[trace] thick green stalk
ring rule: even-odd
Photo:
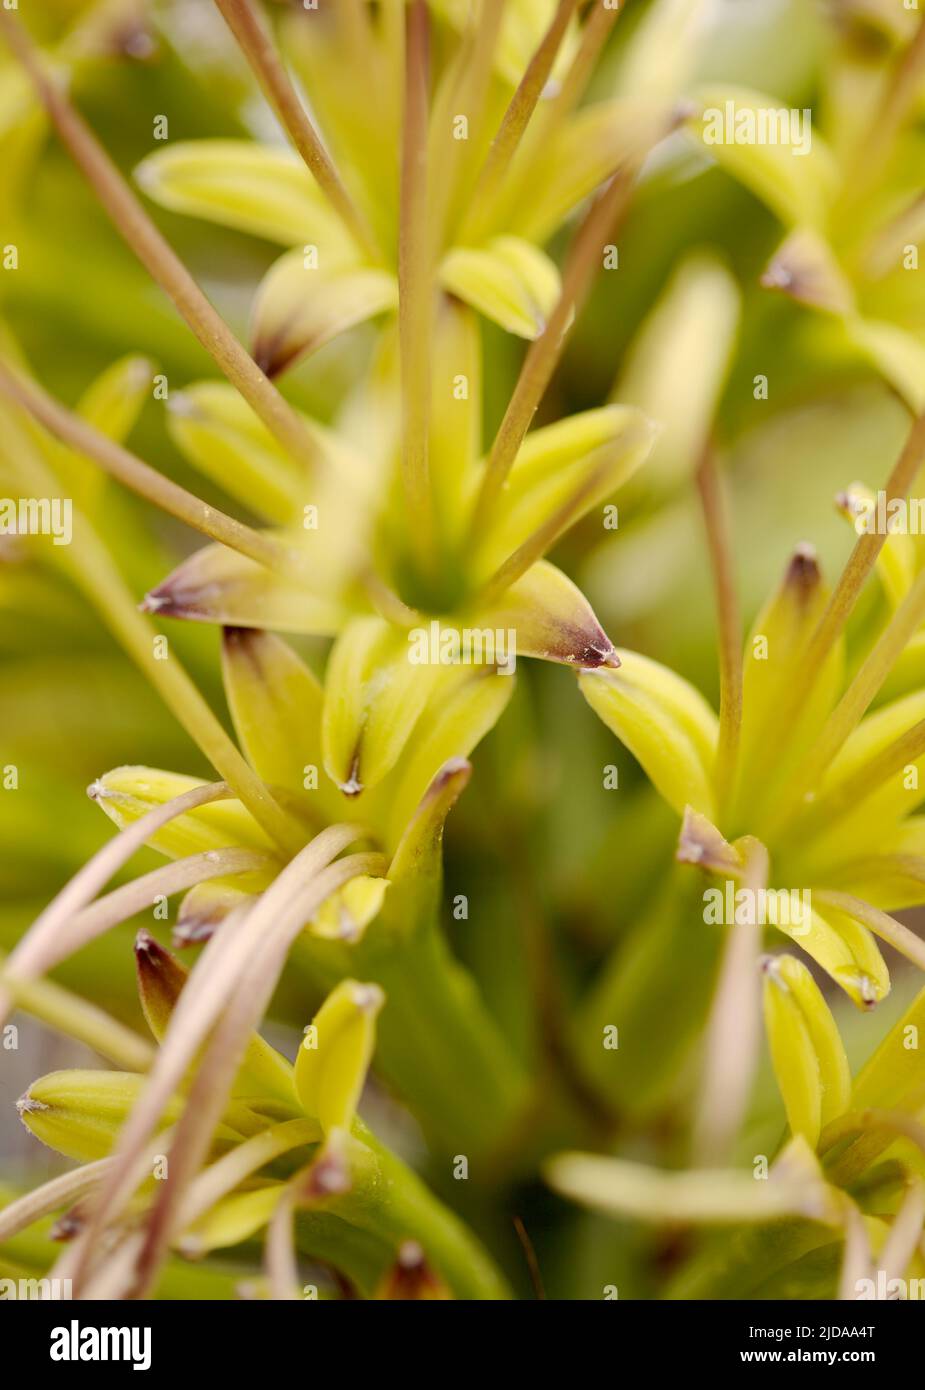
[[[383,1146],[363,1126],[357,1126],[360,1137],[351,1139],[348,1160],[352,1171],[366,1174],[366,1180],[332,1204],[332,1209],[344,1215],[353,1225],[395,1242],[396,1250],[403,1241],[414,1240],[420,1244],[428,1262],[446,1282],[458,1299],[495,1300],[510,1298],[510,1291],[500,1271],[465,1225],[431,1193],[417,1175]]]
[[[652,1113],[668,1102],[685,1058],[702,1033],[722,944],[720,930],[703,922],[703,876],[689,868],[676,867],[652,905],[652,913],[635,923],[627,940],[619,942],[579,1010],[573,1026],[575,1051],[589,1080],[599,1087],[603,1098],[617,1111],[639,1116]]]
[[[339,979],[349,974],[380,984],[387,996],[378,1024],[377,1064],[412,1110],[432,1142],[445,1154],[469,1158],[471,1180],[485,1180],[486,1174],[479,1164],[504,1143],[527,1103],[527,1079],[494,1019],[488,1013],[469,974],[454,960],[437,930],[424,930],[407,942],[385,941],[344,950],[303,934],[291,957],[292,968],[308,975],[317,989],[329,990]]]

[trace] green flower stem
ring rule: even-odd
[[[294,969],[308,972],[316,987],[327,989],[348,973],[378,983],[386,992],[386,1004],[379,1019],[377,1058],[385,1075],[412,1109],[428,1136],[444,1153],[468,1157],[471,1178],[479,1180],[479,1161],[504,1143],[527,1103],[527,1081],[502,1034],[483,1004],[468,973],[454,961],[437,930],[423,930],[407,942],[370,943],[347,951],[303,934],[290,958]]]
[[[157,660],[152,642],[157,633],[136,609],[135,602],[108,550],[89,521],[75,507],[73,525],[73,542],[58,559],[63,571],[90,602],[117,641],[146,676],[189,736],[277,845],[293,854],[304,844],[304,835],[288,818],[236,747],[179,661],[172,653],[169,660]],[[13,435],[27,464],[31,485],[43,488],[50,496],[60,494],[60,485],[11,414],[4,412],[3,424],[8,436]]]
[[[325,1263],[347,1279],[363,1298],[372,1298],[394,1260],[394,1249],[377,1235],[350,1223],[331,1211],[296,1208],[294,1224],[294,1242],[296,1250],[308,1260]]]
[[[316,446],[299,416],[261,370],[225,323],[145,212],[144,207],[61,88],[49,76],[24,26],[10,13],[0,7],[0,29],[30,79],[61,140],[99,198],[115,228],[155,280],[169,296],[198,340],[274,436],[297,459],[310,468],[317,460]]]
[[[307,167],[337,213],[361,254],[376,263],[381,262],[381,256],[370,229],[345,187],[286,72],[272,38],[249,0],[216,0],[217,5],[251,67],[266,97]]]
[[[485,233],[486,214],[493,209],[494,200],[522,140],[548,80],[565,33],[576,7],[576,0],[560,0],[548,29],[532,58],[506,110],[500,126],[492,142],[470,204],[470,212],[463,225],[460,236],[462,241],[477,242]]]
[[[719,630],[720,678],[720,722],[715,774],[717,801],[721,810],[726,808],[734,788],[739,751],[743,708],[743,673],[741,620],[733,564],[730,519],[712,446],[708,441],[703,453],[697,476],[713,575]]]
[[[814,680],[844,629],[889,534],[884,530],[881,535],[871,532],[859,537],[832,594],[827,607],[800,660],[794,668],[794,674],[777,714],[778,726],[784,728],[795,722]],[[925,461],[925,413],[913,422],[901,453],[885,485],[887,504],[906,497],[919,469]],[[793,796],[802,797],[805,789],[798,777],[789,796],[783,799],[765,830],[764,838],[769,842],[774,840],[799,803]]]
[[[460,1299],[494,1300],[510,1298],[510,1291],[501,1273],[468,1228],[428,1190],[415,1174],[376,1140],[361,1124],[357,1123],[346,1154],[353,1182],[350,1192],[331,1200],[328,1208],[373,1235],[392,1241],[396,1251],[403,1242],[413,1239],[420,1244],[428,1261]]]
[[[429,470],[429,428],[431,321],[433,310],[433,279],[428,232],[427,153],[429,18],[424,0],[413,0],[407,9],[404,106],[402,132],[401,177],[401,207],[399,253],[399,335],[401,364],[402,436],[402,474],[408,514],[407,532],[422,574],[433,577],[436,564],[436,542]]]
[[[840,1236],[830,1227],[805,1220],[786,1219],[761,1226],[749,1226],[708,1238],[706,1243],[664,1291],[663,1297],[670,1300],[739,1300],[748,1298],[776,1273],[813,1251],[838,1241]]]
[[[109,1016],[101,1009],[53,982],[45,980],[23,981],[5,977],[3,971],[5,956],[0,951],[0,989],[9,990],[15,1005],[26,1013],[55,1028],[66,1036],[84,1043],[119,1068],[134,1071],[147,1071],[153,1059],[154,1050],[149,1043],[132,1030]]]
[[[581,310],[600,262],[600,249],[613,235],[627,208],[634,183],[635,170],[623,169],[614,176],[593,201],[570,245],[559,298],[550,315],[545,329],[531,345],[525,357],[517,383],[492,445],[472,514],[469,530],[470,540],[479,539],[494,507],[560,358],[568,332]]]
[[[197,531],[288,578],[298,577],[306,571],[297,553],[210,505],[160,474],[130,452],[60,404],[39,386],[0,362],[0,391],[25,409],[52,434],[83,456],[92,460],[123,485]]]
[[[619,1111],[640,1115],[654,1111],[668,1100],[684,1057],[702,1032],[722,944],[721,933],[703,922],[702,881],[690,868],[676,867],[647,917],[633,925],[631,938],[618,944],[577,1017],[574,1034],[576,1054],[589,1080],[598,1086],[607,1102]],[[616,1047],[606,1047],[607,1030],[617,1028]]]

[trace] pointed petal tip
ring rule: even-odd
[[[354,798],[360,795],[364,789],[364,784],[353,775],[345,782],[337,783],[338,789],[347,797]]]
[[[366,983],[364,984],[357,984],[352,988],[351,997],[354,1004],[361,1012],[373,1015],[377,1014],[384,1005],[386,998],[385,993],[377,983]]]
[[[160,948],[147,927],[139,927],[135,934],[135,956],[143,955],[147,956],[154,955]]]
[[[691,806],[687,805],[684,810],[681,828],[675,854],[676,862],[683,864],[701,864],[705,856],[705,847],[702,836],[698,832],[698,824],[696,818],[696,814]]]
[[[308,1198],[323,1199],[330,1196],[341,1195],[351,1190],[351,1179],[347,1161],[338,1144],[331,1144],[330,1140],[324,1152],[312,1166],[307,1177],[306,1194]]]
[[[262,674],[262,664],[258,655],[258,645],[266,635],[262,630],[238,625],[222,625],[221,638],[223,653],[230,658],[238,657],[248,659],[254,668],[254,674]]]
[[[52,1241],[60,1243],[70,1242],[80,1233],[84,1226],[84,1221],[74,1210],[63,1214],[52,1226],[49,1231],[49,1237]]]
[[[168,395],[165,404],[169,413],[182,418],[201,417],[201,413],[193,399],[188,392],[176,391]]]
[[[880,1001],[882,994],[867,974],[862,974],[857,981],[859,995],[862,1008],[866,1011],[872,1011]]]
[[[140,928],[136,935],[134,946],[136,962],[145,980],[150,979],[153,973],[174,973],[178,968],[175,960],[167,949],[145,928]]]
[[[674,129],[699,115],[702,108],[698,103],[689,98],[682,98],[674,104],[669,114],[670,129]]]
[[[786,291],[792,287],[795,278],[791,269],[783,260],[773,259],[759,277],[759,283],[762,288]]]
[[[147,156],[138,163],[132,171],[132,178],[135,184],[144,192],[150,195],[158,188],[158,178],[155,165],[155,156]]]
[[[126,375],[126,385],[132,388],[139,389],[147,385],[156,370],[156,365],[153,360],[141,355],[137,355],[132,357],[129,363]]]
[[[440,826],[468,784],[472,773],[472,764],[465,757],[454,757],[447,760],[437,771],[432,778],[415,812],[415,818],[433,816],[436,808],[440,808],[438,812]]]
[[[461,782],[460,790],[468,783],[472,772],[472,763],[465,757],[457,756],[449,759],[439,768],[431,783],[431,788],[437,795],[452,782]]]
[[[416,1240],[404,1240],[398,1251],[397,1262],[403,1270],[413,1270],[418,1269],[425,1265],[426,1261],[424,1250]]]
[[[16,1102],[16,1109],[21,1118],[27,1114],[36,1113],[49,1110],[49,1106],[31,1096],[28,1090]]]
[[[138,611],[145,614],[152,614],[161,613],[167,608],[169,616],[170,600],[156,589],[146,594],[138,605]]]
[[[794,587],[801,594],[810,594],[821,580],[821,571],[815,547],[807,542],[802,542],[796,546],[789,562],[785,577],[785,585]]]
[[[280,375],[302,352],[296,353],[287,347],[279,335],[267,338],[255,337],[251,345],[251,353],[261,372],[271,380]]]
[[[205,917],[189,916],[177,922],[172,930],[171,937],[172,946],[177,950],[183,950],[195,945],[200,945],[211,939],[217,924],[217,919],[209,919]]]
[[[615,649],[610,644],[606,647],[601,644],[592,643],[585,647],[583,651],[574,656],[567,658],[567,664],[577,668],[580,673],[600,673],[618,670],[622,663]]]
[[[162,585],[146,594],[137,608],[141,613],[163,617],[212,622],[214,618],[208,609],[208,603],[204,611],[199,605],[198,600],[208,592],[202,588],[173,588],[169,578]]]
[[[698,866],[710,872],[735,874],[742,868],[740,856],[734,847],[727,842],[720,831],[706,816],[687,805],[684,810],[675,857],[677,863]]]

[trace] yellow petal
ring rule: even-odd
[[[223,382],[199,382],[169,395],[167,423],[171,438],[191,464],[242,503],[272,521],[285,524],[300,519],[306,494],[306,479],[239,394]],[[315,443],[320,443],[318,432],[314,432]],[[311,423],[304,422],[311,433]]]
[[[299,1100],[306,1114],[318,1119],[324,1132],[351,1126],[375,1045],[375,1018],[386,1000],[382,991],[376,984],[361,984],[354,980],[343,980],[327,997],[300,1047],[295,1066],[295,1085]]]
[[[814,1149],[823,1126],[846,1110],[850,1094],[850,1073],[844,1049],[833,1018],[809,971],[793,956],[766,957],[764,979],[764,1018],[773,1067],[784,1102],[791,1131],[795,1135],[803,1135]]]
[[[283,147],[262,144],[255,141],[215,139],[172,143],[143,160],[135,170],[136,180],[148,196],[166,208],[255,234],[286,246],[314,243],[335,249],[344,245],[345,239],[339,223],[298,154]]]
[[[789,132],[790,143],[755,140],[738,143],[735,131],[761,133],[761,121],[790,116],[774,97],[757,91],[730,86],[712,86],[696,91],[697,114],[689,119],[687,127],[698,144],[718,164],[752,191],[787,225],[808,227],[820,232],[824,231],[839,177],[831,153],[805,113],[799,111],[799,126]]]
[[[93,1161],[109,1154],[128,1115],[147,1083],[147,1078],[140,1074],[95,1070],[70,1070],[51,1073],[33,1083],[17,1104],[22,1122],[43,1143],[68,1157],[82,1161]],[[174,1099],[165,1111],[163,1124],[171,1123],[179,1114],[180,1102]]]
[[[327,899],[312,919],[308,929],[313,936],[353,943],[360,939],[368,925],[378,916],[390,884],[388,879],[363,875],[359,875]]]
[[[344,607],[335,597],[326,598],[296,582],[288,580],[222,545],[215,544],[196,551],[145,597],[144,610],[162,616],[234,627],[268,628],[287,632],[329,635],[338,631],[344,620]]]
[[[457,667],[441,669],[428,702],[414,730],[414,734],[400,762],[372,793],[372,801],[365,809],[376,825],[384,825],[386,843],[393,848],[398,844],[428,792],[433,779],[454,760],[465,759],[499,719],[513,693],[515,682],[508,676],[497,675],[490,667]]]
[[[445,257],[440,267],[440,280],[445,288],[507,331],[527,339],[534,339],[541,334],[559,296],[561,286],[556,266],[544,253],[527,241],[511,236],[495,237],[481,248],[456,248]]]
[[[823,1126],[847,1111],[851,1092],[851,1075],[847,1057],[834,1017],[811,973],[798,958],[788,955],[775,957],[774,963],[778,976],[790,990],[802,1011],[818,1063],[822,1087],[822,1102],[821,1117]]]
[[[300,249],[281,258],[271,269],[261,283],[254,305],[252,329],[252,352],[259,366],[271,377],[287,369],[346,330],[398,307],[397,281],[391,273],[373,268],[340,267],[327,270],[306,265],[304,252]]]
[[[218,1201],[207,1213],[185,1230],[175,1243],[180,1252],[188,1258],[198,1258],[214,1250],[234,1246],[254,1236],[268,1224],[281,1197],[287,1191],[284,1183],[273,1183],[245,1192],[235,1193]]]
[[[407,742],[439,672],[440,666],[414,664],[409,634],[394,628],[380,618],[356,619],[343,632],[333,648],[326,671],[322,729],[325,768],[330,778],[347,794],[354,795],[380,781],[395,764]]]
[[[760,281],[767,288],[778,290],[800,303],[838,315],[850,313],[854,307],[854,291],[828,242],[816,232],[804,227],[790,234],[775,254]]]
[[[917,415],[925,408],[925,344],[911,333],[892,323],[867,319],[855,318],[848,323],[848,336]]]
[[[338,796],[323,775],[321,729],[323,694],[321,684],[288,643],[270,633],[249,629],[226,629],[223,635],[222,660],[226,694],[239,741],[253,767],[270,786],[289,788],[319,823],[335,818],[342,808]]]
[[[234,846],[272,851],[271,842],[246,809],[238,801],[225,801],[193,810],[178,817],[151,837],[150,845],[169,858],[181,858],[191,854]],[[94,782],[88,791],[96,803],[120,829],[137,820],[151,809],[203,784],[202,780],[143,766],[124,766],[108,772]]]
[[[789,925],[781,923],[779,929],[791,938],[817,962],[861,1009],[870,1009],[890,992],[890,980],[888,970],[873,936],[867,928],[827,905],[824,917],[813,908],[808,915],[808,920],[799,920]]]
[[[516,550],[575,497],[580,497],[580,505],[570,512],[569,525],[608,497],[626,482],[648,457],[657,435],[657,426],[633,407],[611,405],[577,414],[528,434],[518,454],[487,529],[470,563],[479,577],[486,579]]]
[[[734,1224],[773,1221],[787,1215],[831,1220],[831,1202],[817,1164],[815,1172],[776,1174],[773,1168],[768,1181],[756,1181],[749,1171],[712,1169],[679,1171],[659,1170],[636,1162],[581,1153],[563,1153],[545,1164],[546,1178],[554,1189],[585,1205],[610,1215],[665,1224]]]
[[[680,815],[689,806],[714,821],[712,774],[718,730],[717,717],[694,687],[664,666],[638,654],[619,649],[620,669],[581,673],[578,685],[593,709],[636,758],[660,794]]]
[[[530,567],[525,574],[512,585],[498,602],[472,615],[468,620],[474,628],[513,635],[512,649],[519,656],[529,656],[571,665],[583,669],[591,669],[608,664],[615,659],[614,647],[599,623],[588,601],[574,583],[556,567],[545,561],[540,561]]]
[[[188,972],[173,955],[162,947],[145,931],[140,931],[136,940],[136,961],[139,995],[146,1020],[157,1042],[163,1041],[176,1003],[188,977]],[[233,1095],[254,1098],[264,1096],[293,1106],[295,1099],[291,1065],[258,1035],[254,1034],[248,1042],[233,1090]]]
[[[743,681],[743,715],[741,731],[738,820],[747,817],[750,827],[756,827],[763,807],[811,746],[833,706],[841,688],[843,671],[843,643],[838,642],[826,660],[796,720],[783,729],[778,715],[809,640],[829,600],[829,588],[823,581],[813,548],[801,544],[794,553],[781,584],[757,616],[745,646]]]

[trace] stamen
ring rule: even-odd
[[[249,0],[214,0],[256,76],[266,97],[315,180],[341,218],[347,230],[364,256],[379,263],[381,258],[370,228],[349,195],[285,70],[272,39]]]
[[[197,1049],[228,1002],[229,991],[234,991],[243,972],[251,966],[253,953],[277,921],[277,916],[293,895],[295,885],[310,880],[326,866],[334,856],[363,833],[358,827],[339,825],[324,830],[291,861],[252,909],[229,914],[222,931],[208,942],[178,1000],[145,1091],[122,1130],[115,1155],[118,1160],[101,1193],[82,1241],[75,1282],[86,1272],[94,1241],[106,1224],[116,1218],[134,1189],[134,1166],[170,1098],[181,1081]],[[191,1100],[185,1116],[194,1113]]]
[[[482,233],[493,206],[495,195],[518,148],[537,105],[544,93],[551,70],[566,30],[576,8],[577,0],[560,0],[554,16],[507,108],[497,133],[491,145],[470,203],[470,213],[464,222],[460,234],[461,241],[477,241]]]
[[[520,375],[491,449],[470,525],[470,538],[478,538],[508,475],[561,355],[567,333],[579,312],[599,264],[601,247],[606,243],[628,207],[634,172],[627,169],[615,175],[594,200],[573,240],[563,278],[561,294],[543,333],[533,341],[525,357]]]
[[[0,360],[0,390],[25,409],[55,436],[79,453],[91,459],[129,489],[204,535],[287,577],[299,576],[303,568],[294,552],[205,502],[159,473],[129,451],[63,407],[35,383],[27,380]]]
[[[697,481],[703,512],[713,575],[719,631],[720,701],[720,723],[715,772],[717,803],[721,812],[727,806],[734,789],[741,732],[743,705],[743,675],[741,619],[734,571],[730,520],[711,443],[707,442],[697,474]]]
[[[148,1288],[166,1251],[175,1223],[177,1205],[188,1182],[204,1161],[213,1132],[219,1121],[248,1039],[268,1007],[294,939],[329,896],[353,878],[363,874],[384,872],[387,862],[379,854],[355,854],[310,875],[309,880],[294,891],[286,885],[291,896],[286,904],[267,914],[262,903],[252,912],[243,934],[247,939],[249,964],[224,1011],[197,1076],[169,1154],[169,1176],[161,1190],[151,1214],[146,1241],[139,1262],[139,1290]],[[274,884],[274,889],[291,872],[295,860]]]
[[[203,347],[283,446],[308,468],[317,461],[317,451],[311,437],[294,410],[262,372],[220,316],[148,216],[135,194],[68,98],[46,74],[25,28],[5,9],[0,6],[0,23],[10,46],[30,78],[59,135],[98,196],[116,229],[159,285],[168,294]]]
[[[0,1211],[0,1242],[5,1242],[35,1222],[65,1206],[70,1206],[96,1187],[111,1165],[112,1159],[106,1158],[79,1167],[56,1177],[11,1202]],[[21,1113],[47,1108],[25,1096],[17,1105]]]
[[[425,0],[412,0],[406,14],[405,94],[402,139],[400,237],[399,250],[399,321],[402,405],[402,474],[409,515],[408,532],[423,573],[432,573],[435,563],[435,542],[429,474],[430,330],[432,311],[432,271],[427,230],[428,14]]]
[[[44,970],[46,956],[58,934],[72,917],[94,897],[117,871],[160,829],[178,816],[198,807],[231,797],[231,790],[225,782],[198,786],[153,809],[122,830],[93,856],[42,912],[9,957],[6,974],[25,979]],[[7,991],[0,988],[0,1023],[5,1018],[12,1002]]]

